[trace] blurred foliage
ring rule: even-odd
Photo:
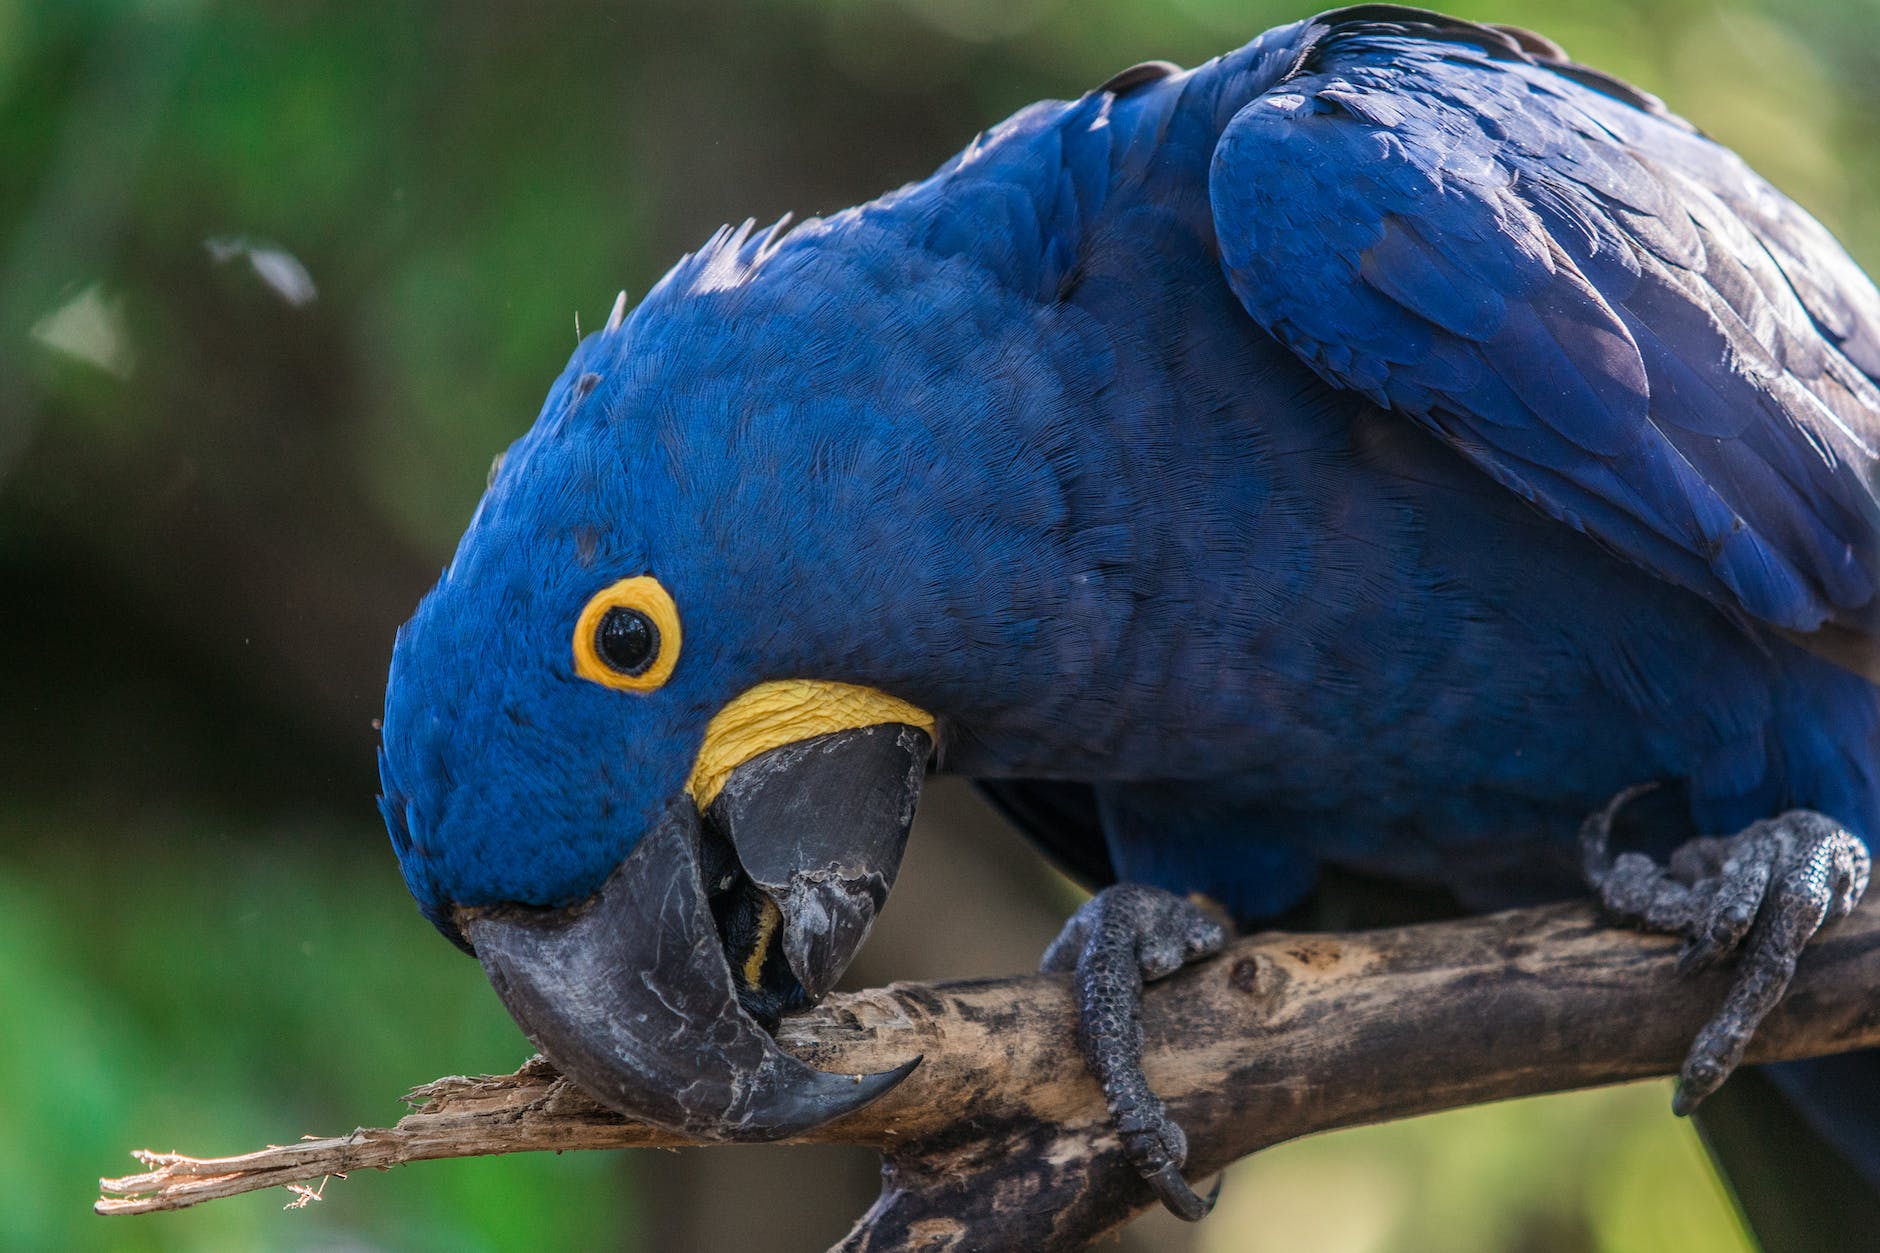
[[[637,1202],[631,1160],[596,1157],[442,1164],[344,1183],[330,1200],[285,1217],[267,1195],[101,1229],[84,1211],[96,1173],[126,1168],[133,1144],[220,1151],[396,1115],[390,1096],[441,1071],[510,1066],[523,1046],[478,976],[414,916],[374,822],[371,727],[392,632],[447,556],[496,451],[523,429],[583,321],[594,325],[620,285],[638,292],[721,221],[830,210],[923,174],[981,128],[1036,97],[1071,95],[1148,56],[1194,63],[1307,10],[1266,0],[663,0],[531,5],[203,0],[0,0],[0,627],[9,675],[0,699],[0,1001],[10,1084],[0,1099],[0,1203],[14,1247],[526,1247],[684,1245],[683,1223]],[[1490,1108],[1283,1147],[1239,1168],[1204,1248],[1723,1249],[1738,1237],[1689,1136],[1655,1087]],[[1656,91],[1814,210],[1870,265],[1880,261],[1880,0],[1457,0],[1459,13],[1541,28],[1584,59]]]
[[[1719,1253],[1748,1253],[1752,1249],[1694,1134],[1668,1117],[1670,1085],[1650,1083],[1541,1099],[1505,1102],[1392,1124],[1320,1136],[1272,1149],[1235,1167],[1200,1247],[1207,1253],[1271,1253],[1307,1248],[1319,1253],[1651,1253],[1680,1249]]]
[[[390,856],[346,857],[368,834],[301,821],[267,824],[204,813],[133,820],[142,851],[98,856],[96,833],[49,814],[14,814],[4,826],[0,867],[0,1063],[0,1203],[7,1249],[375,1248],[448,1251],[538,1248],[544,1230],[568,1247],[610,1248],[626,1225],[634,1191],[602,1155],[522,1156],[329,1181],[333,1199],[284,1215],[285,1192],[243,1197],[180,1214],[104,1222],[88,1214],[97,1175],[139,1169],[125,1154],[133,1146],[233,1152],[290,1139],[302,1127],[338,1134],[362,1120],[381,1125],[404,1112],[395,1097],[451,1068],[477,1073],[512,1069],[529,1051],[473,964],[443,944],[419,942]]]

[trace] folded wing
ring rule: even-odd
[[[1355,389],[1435,431],[1505,486],[1647,569],[1872,677],[1880,677],[1876,468],[1880,463],[1880,293],[1821,226],[1731,155],[1636,90],[1565,61],[1551,45],[1525,35],[1383,6],[1367,6],[1323,18],[1291,73],[1233,117],[1214,152],[1209,192],[1227,278],[1248,313],[1334,385]]]

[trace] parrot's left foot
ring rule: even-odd
[[[1606,910],[1650,930],[1680,935],[1687,940],[1678,960],[1681,971],[1703,966],[1741,947],[1740,971],[1719,1013],[1697,1034],[1681,1070],[1672,1107],[1684,1115],[1723,1083],[1741,1059],[1758,1025],[1786,992],[1802,949],[1820,928],[1847,915],[1859,903],[1869,880],[1870,858],[1866,845],[1834,820],[1813,811],[1795,810],[1755,823],[1731,838],[1696,838],[1674,851],[1666,867],[1635,851],[1611,856],[1609,844],[1613,818],[1649,785],[1624,791],[1582,825],[1581,846],[1585,872]]]
[[[1135,884],[1118,884],[1103,891],[1079,908],[1044,955],[1041,969],[1055,973],[1073,972],[1080,1044],[1085,1060],[1101,1087],[1125,1153],[1171,1212],[1188,1221],[1199,1221],[1212,1209],[1220,1185],[1205,1199],[1194,1192],[1181,1173],[1188,1152],[1185,1135],[1150,1088],[1142,1070],[1143,1035],[1138,1013],[1144,983],[1167,976],[1186,964],[1221,951],[1228,938],[1226,929],[1190,902],[1161,889]]]

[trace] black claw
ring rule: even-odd
[[[1614,863],[1609,848],[1612,825],[1619,813],[1635,799],[1654,790],[1658,785],[1654,782],[1646,782],[1628,788],[1615,795],[1606,806],[1588,816],[1581,827],[1580,840],[1583,868],[1586,878],[1597,885],[1611,872]]]
[[[1198,1222],[1210,1213],[1220,1194],[1223,1179],[1219,1178],[1205,1199],[1196,1193],[1181,1174],[1178,1165],[1169,1161],[1156,1170],[1144,1176],[1166,1209],[1176,1217],[1189,1222]]]
[[[1688,939],[1679,951],[1676,968],[1680,974],[1692,973],[1713,964],[1720,956],[1734,946],[1734,940],[1710,934]]]
[[[1687,1062],[1675,1084],[1671,1106],[1675,1116],[1688,1117],[1702,1101],[1717,1090],[1735,1069],[1735,1063],[1731,1062],[1728,1068],[1712,1064],[1697,1066]]]

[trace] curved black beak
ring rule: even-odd
[[[932,743],[925,731],[888,724],[827,733],[770,750],[734,768],[706,811],[710,832],[690,796],[675,800],[592,900],[571,910],[459,910],[459,921],[500,998],[535,1046],[585,1091],[623,1113],[703,1139],[766,1140],[791,1136],[853,1112],[894,1088],[920,1060],[872,1075],[834,1075],[814,1070],[784,1052],[739,1003],[776,940],[790,971],[813,1000],[827,990],[859,947],[894,880]],[[726,935],[707,893],[727,893],[732,882],[773,902],[779,915],[754,939]]]

